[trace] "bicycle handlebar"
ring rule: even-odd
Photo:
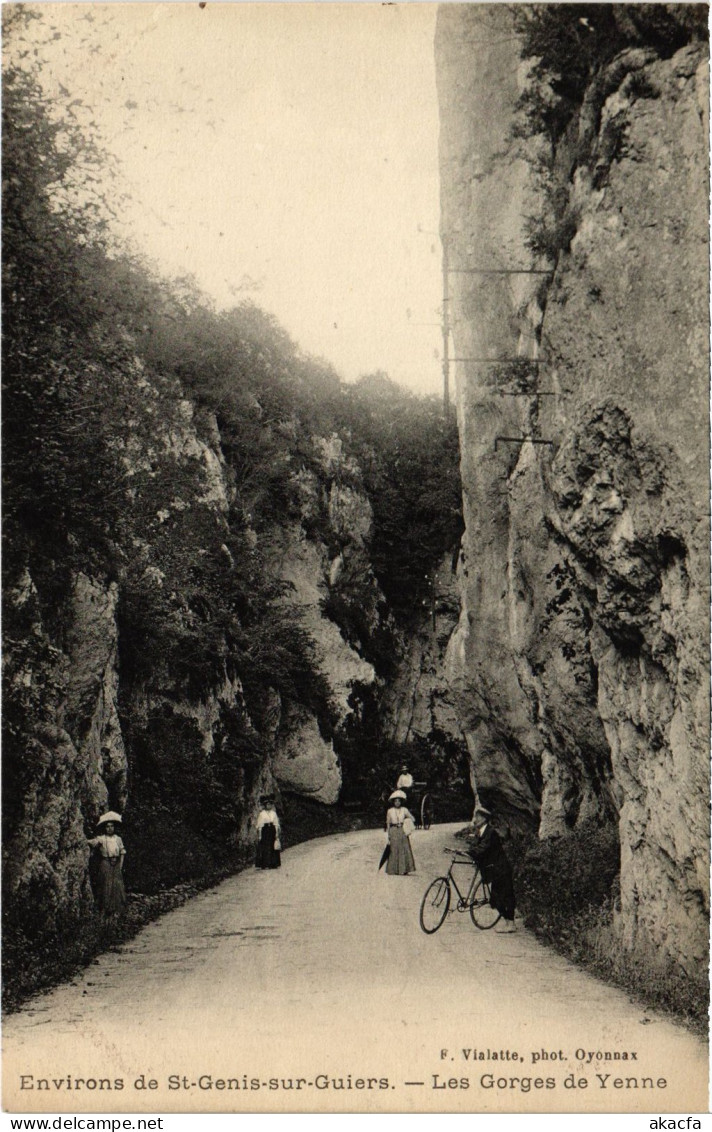
[[[444,847],[443,850],[445,852],[459,854],[467,857],[468,861],[472,861],[471,857],[467,851],[452,847]]]

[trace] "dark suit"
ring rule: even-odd
[[[512,870],[498,833],[488,824],[479,836],[475,835],[468,840],[468,852],[478,864],[483,877],[491,886],[490,904],[508,920],[514,920],[515,904]]]

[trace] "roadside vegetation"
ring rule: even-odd
[[[528,929],[549,946],[605,981],[622,989],[644,1005],[668,1014],[702,1036],[707,1036],[709,1000],[708,972],[687,972],[670,962],[663,962],[653,950],[648,954],[632,954],[624,948],[616,929],[619,894],[620,849],[616,825],[588,825],[566,837],[538,841],[519,835],[513,839],[509,850],[514,866],[518,908]]]

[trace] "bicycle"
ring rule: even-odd
[[[469,909],[471,919],[474,925],[481,930],[489,930],[501,919],[501,913],[490,906],[491,887],[483,877],[475,861],[462,850],[447,847],[443,850],[453,855],[447,875],[436,878],[428,887],[421,901],[419,916],[421,929],[427,934],[433,934],[441,927],[450,909],[453,888],[457,894],[457,911],[463,912]],[[466,892],[461,891],[454,874],[454,868],[459,865],[466,865],[473,870],[472,879]]]

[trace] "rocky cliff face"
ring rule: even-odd
[[[372,522],[371,506],[365,494],[342,481],[358,476],[359,470],[345,454],[339,437],[314,438],[320,472],[301,479],[301,521],[275,530],[272,569],[292,587],[285,600],[298,611],[315,645],[319,664],[328,677],[335,710],[334,726],[337,731],[346,724],[353,711],[350,699],[355,687],[371,687],[377,679],[373,665],[364,659],[358,647],[347,641],[336,622],[323,614],[326,604],[333,593],[350,594],[349,578],[357,576],[359,595],[378,592],[367,554]],[[278,709],[275,725],[274,775],[284,787],[330,805],[337,801],[342,783],[341,769],[332,736],[324,736],[314,715],[302,710],[284,714]],[[329,544],[306,538],[303,524],[322,509],[326,517]],[[364,613],[374,627],[379,621],[373,601]]]
[[[369,578],[374,623],[378,590],[366,557],[372,515],[367,497],[344,481],[359,470],[345,467],[339,440],[313,437],[316,472],[302,475],[302,511],[285,524],[259,535],[248,527],[240,533],[248,553],[261,552],[266,585],[281,588],[284,621],[309,638],[331,704],[328,718],[312,704],[313,695],[269,689],[259,709],[231,667],[229,651],[206,678],[190,654],[210,631],[216,605],[212,582],[228,591],[236,565],[230,547],[233,489],[215,418],[180,399],[166,421],[129,437],[123,456],[127,469],[126,530],[116,532],[118,568],[114,579],[71,568],[50,567],[57,577],[54,589],[44,568],[40,595],[29,564],[5,594],[6,761],[5,896],[12,920],[31,939],[68,931],[92,906],[86,841],[100,814],[109,808],[124,812],[129,886],[147,893],[237,859],[252,842],[260,792],[280,788],[327,803],[336,802],[342,784],[333,736],[350,720],[352,688],[374,683],[374,670],[323,611],[330,594],[348,595],[354,573],[362,593]],[[317,512],[322,516],[322,535],[304,531]],[[261,645],[248,632],[245,647],[253,649],[259,666]],[[154,392],[150,377],[142,376],[147,400]],[[203,570],[199,588],[188,585],[196,570]],[[216,634],[209,648],[224,649],[223,639]]]
[[[458,623],[459,611],[459,594],[451,556],[447,556],[434,573],[429,601],[423,606],[421,619],[410,636],[405,639],[396,677],[386,690],[383,703],[385,723],[396,743],[401,744],[424,741],[433,746],[444,740],[461,744],[463,740],[454,697],[448,683],[445,661],[448,644]]]
[[[708,690],[707,77],[707,49],[691,33],[680,47],[663,51],[634,28],[630,43],[600,69],[555,145],[537,126],[521,129],[523,107],[550,105],[554,96],[521,58],[522,40],[508,6],[452,5],[439,12],[436,50],[441,117],[442,232],[450,263],[451,320],[457,366],[457,402],[466,529],[461,566],[461,617],[448,649],[448,672],[467,735],[477,787],[499,809],[537,823],[541,836],[564,835],[586,820],[617,821],[621,838],[620,930],[628,946],[672,957],[689,969],[704,961],[707,946]]]
[[[5,899],[15,901],[50,932],[86,911],[92,902],[87,869],[86,820],[96,819],[112,800],[121,807],[126,797],[127,760],[117,713],[116,620],[116,586],[105,586],[82,574],[75,576],[66,610],[66,635],[63,649],[52,642],[31,576],[26,570],[16,587],[6,594],[6,620],[12,627],[6,638],[6,710],[9,716],[5,771],[17,800],[6,816],[5,858]]]

